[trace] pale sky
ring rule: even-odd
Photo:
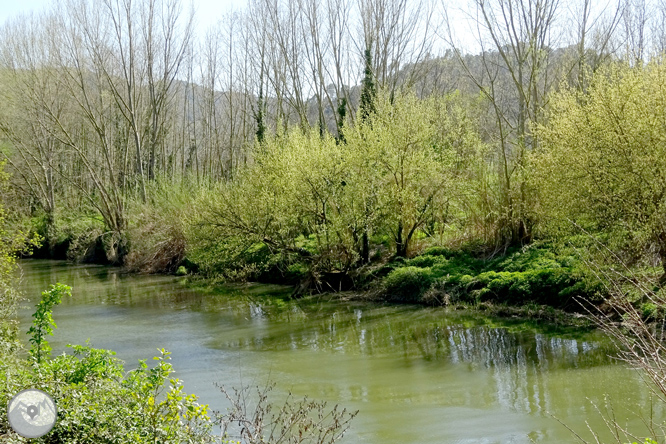
[[[243,9],[247,3],[247,0],[191,0],[196,10],[196,18],[199,30],[204,30],[215,23],[221,18],[223,14],[229,11]],[[27,13],[31,11],[39,11],[56,2],[53,0],[0,0],[0,23],[4,23],[6,19],[17,15],[21,13]],[[189,0],[183,0],[183,5],[189,5]]]

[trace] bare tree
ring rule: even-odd
[[[355,45],[360,61],[366,49],[371,47],[374,73],[379,87],[389,92],[392,97],[400,85],[412,86],[429,65],[421,63],[431,55],[437,28],[433,20],[435,3],[429,0],[420,0],[413,2],[405,0],[359,0],[358,7],[361,19],[361,35],[355,39]]]
[[[56,189],[59,177],[57,170],[62,167],[63,145],[49,136],[49,113],[61,115],[67,111],[67,100],[57,88],[56,75],[52,69],[48,45],[44,41],[44,30],[52,31],[52,22],[48,13],[41,16],[24,16],[5,24],[2,30],[2,38],[4,45],[0,54],[0,65],[3,71],[1,94],[4,105],[0,122],[0,131],[13,147],[13,155],[0,149],[0,155],[8,161],[14,174],[20,178],[23,194],[46,213],[47,230],[53,226],[57,203],[56,198]]]
[[[625,57],[633,63],[640,64],[645,60],[646,52],[649,52],[648,44],[649,38],[649,28],[648,23],[651,12],[649,4],[644,0],[624,0],[623,7],[623,27],[622,27],[625,50]]]
[[[146,80],[149,97],[148,104],[148,114],[150,115],[148,177],[152,181],[155,177],[157,149],[161,150],[162,170],[165,170],[166,150],[163,140],[168,129],[167,116],[174,101],[175,91],[174,86],[178,76],[192,37],[193,10],[182,20],[182,6],[179,0],[146,0],[139,11],[140,17],[139,25],[142,31],[142,44],[145,52]],[[139,85],[140,89],[145,85]]]
[[[555,51],[562,40],[558,25],[558,19],[562,20],[564,10],[559,1],[543,0],[473,0],[464,13],[472,25],[480,52],[480,65],[472,66],[464,55],[465,50],[455,43],[453,16],[449,10],[444,10],[448,28],[445,36],[464,71],[487,100],[492,118],[494,131],[489,133],[498,153],[497,169],[500,181],[501,206],[496,220],[497,228],[497,242],[501,245],[529,240],[531,236],[531,225],[524,174],[526,150],[537,148],[538,141],[530,131],[530,123],[537,123],[541,120],[548,93],[561,78]],[[579,27],[580,41],[579,52],[585,54],[585,38],[589,31],[589,1],[583,5],[583,17]]]
[[[101,7],[84,0],[71,0],[62,11],[55,10],[40,22],[33,22],[30,33],[11,30],[15,35],[13,47],[5,42],[4,59],[13,70],[15,84],[22,87],[13,91],[15,102],[30,112],[22,127],[15,120],[3,119],[4,131],[22,155],[23,165],[17,168],[47,212],[52,213],[55,207],[54,164],[56,151],[61,168],[57,169],[60,177],[80,192],[101,215],[110,234],[109,249],[111,261],[121,261],[127,249],[125,234],[126,227],[125,202],[132,189],[137,189],[143,200],[147,199],[144,166],[148,168],[148,179],[154,178],[158,168],[166,169],[167,148],[164,142],[172,119],[176,80],[191,36],[191,17],[182,23],[180,3],[176,0],[157,1],[105,0]]]

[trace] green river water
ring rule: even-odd
[[[208,293],[188,288],[175,276],[128,276],[113,268],[38,260],[21,261],[22,287],[27,299],[20,313],[23,331],[28,328],[33,307],[41,291],[57,281],[73,287],[73,297],[53,310],[58,327],[51,341],[56,354],[67,350],[66,343],[81,344],[88,339],[93,347],[113,349],[131,370],[139,359],[152,358],[162,346],[172,352],[172,362],[187,391],[198,394],[201,401],[220,411],[226,402],[213,383],[235,386],[245,384],[264,386],[269,379],[277,384],[274,393],[292,392],[360,411],[343,441],[347,443],[549,443],[578,442],[556,418],[586,438],[591,438],[586,424],[601,432],[606,443],[611,437],[594,405],[602,407],[609,398],[618,421],[640,435],[646,432],[640,416],[650,416],[651,396],[639,374],[608,357],[614,351],[600,334],[548,330],[532,323],[488,318],[476,313],[463,313],[440,308],[382,305],[356,302],[292,301],[275,296],[287,296],[290,290],[276,286],[254,285],[232,287],[225,293]],[[652,414],[663,419],[663,409],[652,406]]]

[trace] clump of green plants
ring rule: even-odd
[[[141,361],[138,369],[126,372],[122,361],[116,358],[113,351],[93,348],[89,346],[69,346],[74,352],[51,358],[47,338],[56,326],[52,316],[52,308],[60,303],[63,296],[71,295],[71,287],[57,283],[44,292],[35,312],[33,324],[29,330],[31,359],[6,368],[7,383],[0,388],[0,415],[5,416],[8,401],[15,394],[28,387],[39,388],[52,395],[58,408],[58,422],[44,440],[50,443],[92,443],[106,442],[129,443],[203,443],[211,441],[212,422],[206,405],[199,404],[195,395],[185,394],[181,381],[172,377],[174,370],[169,361],[170,353],[163,349],[159,351],[155,365],[149,367],[145,361]],[[0,433],[14,443],[29,441],[14,433],[5,423],[0,423]]]
[[[396,269],[388,274],[384,281],[385,291],[389,300],[403,302],[415,303],[419,302],[423,293],[430,288],[435,281],[435,277],[432,271],[429,267],[422,268],[413,266],[404,266]]]
[[[437,247],[430,248],[421,255],[408,260],[391,264],[391,270],[382,281],[382,289],[388,300],[415,303],[469,303],[488,302],[518,305],[529,303],[544,304],[560,308],[579,308],[579,298],[591,301],[598,300],[602,289],[600,284],[582,271],[581,264],[573,256],[558,254],[553,246],[543,247],[532,245],[527,247],[513,249],[506,255],[489,259],[477,258],[466,252]]]
[[[61,209],[51,214],[41,211],[35,212],[26,222],[31,234],[43,240],[39,246],[33,250],[33,256],[40,258],[67,259],[79,262],[86,262],[109,263],[109,258],[106,250],[112,240],[111,234],[105,227],[103,220],[89,208],[84,207]]]
[[[34,319],[33,324],[27,332],[31,336],[29,340],[32,345],[30,352],[37,364],[40,364],[44,358],[48,357],[52,349],[48,343],[46,337],[53,334],[53,329],[58,327],[52,317],[52,310],[54,306],[60,304],[63,296],[67,296],[71,297],[71,287],[59,283],[42,292],[41,299],[33,316]]]

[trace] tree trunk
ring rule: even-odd
[[[363,264],[367,264],[369,261],[369,240],[368,236],[367,229],[363,231],[362,240],[362,245],[361,260]]]
[[[398,224],[396,240],[396,257],[406,257],[407,253],[407,244],[408,244],[407,240],[403,240],[403,225],[401,220]]]
[[[659,255],[661,262],[663,273],[659,279],[659,285],[662,287],[666,285],[666,232],[662,232],[657,235],[658,244],[659,248]]]

